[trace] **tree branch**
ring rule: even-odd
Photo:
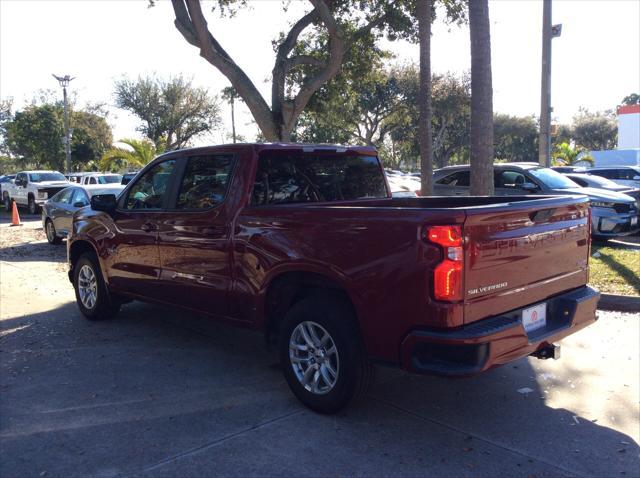
[[[209,31],[199,0],[171,0],[176,17],[175,26],[189,43],[201,49],[199,54],[227,77],[240,96],[245,102],[266,138],[273,141],[278,139],[270,108],[251,80],[246,74],[233,60]]]

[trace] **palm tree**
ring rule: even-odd
[[[162,144],[157,146],[151,141],[146,139],[140,140],[127,138],[117,141],[130,147],[129,148],[119,147],[113,147],[104,153],[100,161],[101,170],[120,170],[128,167],[133,168],[141,168],[151,161],[156,155],[161,153],[165,150]]]
[[[418,23],[420,70],[419,115],[419,145],[421,161],[421,195],[433,195],[432,179],[433,173],[433,151],[431,118],[432,120],[431,95],[431,69],[430,60],[431,44],[432,0],[418,0],[416,7],[416,15]]]
[[[564,142],[557,145],[556,146],[553,153],[553,164],[556,166],[569,166],[574,164],[579,161],[584,161],[594,165],[594,158],[582,148],[576,147],[572,147],[568,142]]]
[[[493,174],[493,116],[490,29],[488,0],[471,0],[469,4],[469,15],[471,54],[471,129],[470,166],[471,170],[470,193],[474,195],[494,195]]]
[[[236,143],[235,116],[234,107],[234,103],[235,99],[239,97],[238,93],[234,87],[225,87],[222,91],[222,98],[229,102],[231,107],[232,132],[233,143]]]

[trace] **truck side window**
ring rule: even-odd
[[[223,202],[226,195],[227,187],[230,178],[234,160],[234,154],[215,154],[189,157],[181,184],[176,206],[177,209],[205,210],[216,206]]]
[[[377,158],[372,156],[314,155],[295,153],[283,153],[273,156],[260,156],[252,197],[252,205],[261,205],[291,203],[319,202],[373,198],[386,198],[387,194],[383,173]]]
[[[153,209],[157,210],[162,208],[169,184],[169,180],[174,169],[175,164],[175,160],[167,160],[156,165],[138,178],[135,183],[128,192],[125,202],[124,207],[129,210],[142,209]]]

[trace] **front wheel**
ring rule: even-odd
[[[6,212],[12,212],[12,201],[7,193],[4,197],[4,207]]]
[[[39,207],[35,201],[34,197],[30,196],[28,199],[28,210],[30,214],[34,215],[38,214],[39,210]]]
[[[346,301],[330,296],[314,296],[302,300],[294,305],[285,316],[280,333],[279,352],[285,378],[292,391],[303,404],[319,413],[335,413],[342,409],[367,390],[373,378],[373,368],[366,355],[352,309]]]
[[[94,320],[108,319],[116,315],[120,309],[120,302],[112,300],[109,294],[96,258],[92,253],[84,253],[74,265],[74,286],[77,304],[81,312],[87,319]]]

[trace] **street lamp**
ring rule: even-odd
[[[52,74],[53,77],[56,78],[63,89],[64,111],[64,121],[65,135],[64,139],[66,166],[67,172],[70,173],[72,169],[71,162],[71,147],[70,143],[71,139],[71,131],[69,127],[69,116],[68,107],[67,88],[69,84],[75,77],[70,77],[68,74],[63,77]]]
[[[552,0],[543,0],[543,20],[542,53],[541,104],[539,139],[539,164],[543,167],[550,167],[551,163],[551,113],[553,109],[551,106],[551,59],[552,39],[561,36],[562,24],[552,25]]]

